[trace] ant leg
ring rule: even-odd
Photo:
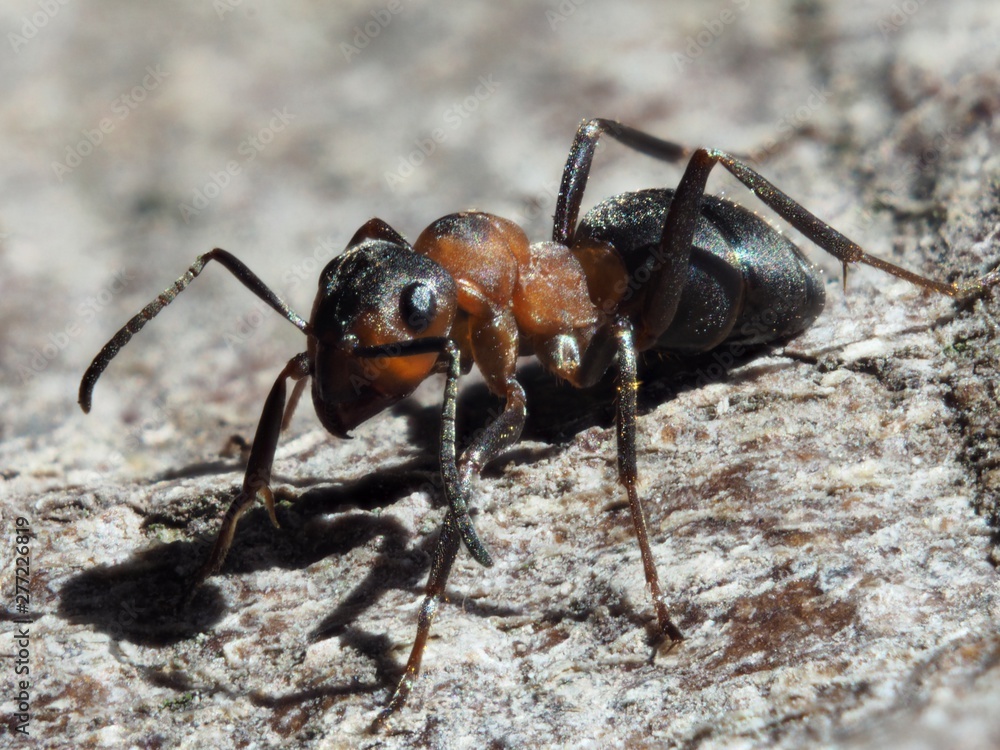
[[[452,507],[448,510],[434,554],[424,600],[419,611],[417,633],[403,674],[390,700],[373,722],[369,731],[374,732],[386,724],[391,715],[405,703],[419,674],[423,655],[432,623],[443,595],[449,574],[463,541],[470,546],[465,533],[470,532],[481,548],[466,512],[461,514]],[[468,484],[472,476],[479,473],[485,464],[519,439],[526,416],[524,393],[520,385],[514,381],[506,409],[464,453],[456,474],[451,479],[464,497],[468,497]],[[442,444],[450,443],[450,458],[454,459],[454,409],[443,421]],[[482,552],[491,567],[492,561],[483,547]],[[454,360],[456,371],[459,363],[457,355]]]
[[[516,380],[510,379],[507,384],[507,393],[503,412],[483,430],[478,434],[464,452],[459,462],[459,483],[463,497],[469,497],[469,485],[473,476],[478,476],[486,464],[517,443],[527,419],[526,396],[522,386]]]
[[[669,639],[671,647],[683,638],[679,629],[671,620],[665,604],[649,542],[646,518],[637,489],[636,442],[636,420],[637,416],[636,395],[638,387],[635,340],[631,325],[625,318],[618,318],[613,325],[618,355],[618,367],[616,416],[619,480],[627,492],[631,517],[640,548],[645,577],[653,602],[659,630],[659,646],[663,639]]]
[[[594,154],[601,135],[606,134],[635,150],[663,161],[675,162],[685,158],[691,154],[691,150],[678,144],[660,139],[615,121],[597,118],[582,123],[574,139],[564,170],[554,216],[553,241],[570,247],[575,232],[583,195],[589,175]]]
[[[440,449],[440,466],[446,499],[449,506],[449,515],[445,525],[454,525],[473,558],[487,568],[493,565],[491,557],[475,531],[468,512],[468,479],[459,469],[456,459],[456,423],[458,384],[460,373],[460,355],[454,342],[449,341],[449,359],[442,414]],[[419,667],[419,655],[416,662]],[[451,561],[446,568],[450,569]],[[432,589],[429,583],[428,592]]]
[[[900,278],[920,287],[963,301],[979,296],[1000,281],[1000,269],[995,269],[983,277],[960,284],[945,283],[914,273],[888,261],[866,253],[862,248],[799,204],[746,164],[730,154],[716,149],[698,149],[693,155],[683,179],[690,179],[698,195],[687,195],[684,200],[699,204],[709,172],[718,162],[747,187],[763,202],[818,246],[842,262],[845,274],[849,263],[863,263]],[[669,210],[674,213],[674,203],[682,200],[680,185]],[[691,210],[689,206],[679,210],[683,213]],[[672,228],[665,225],[665,232]]]
[[[292,358],[282,370],[266,400],[252,445],[242,488],[224,515],[217,537],[210,554],[196,574],[189,580],[185,601],[190,601],[198,585],[219,570],[231,546],[239,519],[253,501],[259,497],[263,500],[273,525],[279,527],[274,510],[274,500],[269,485],[272,467],[285,407],[286,381],[289,377],[300,382],[309,374],[310,366],[307,352]]]
[[[860,262],[896,276],[916,285],[961,301],[976,298],[1000,281],[1000,269],[995,269],[981,278],[958,284],[940,282],[909,271],[897,265],[867,253],[858,245],[818,218],[776,187],[752,168],[731,154],[715,149],[691,150],[672,142],[662,140],[612,120],[595,119],[583,122],[576,135],[564,171],[555,213],[553,239],[564,244],[571,244],[583,195],[597,143],[602,134],[606,134],[635,150],[663,161],[674,162],[690,156],[690,162],[673,198],[664,227],[664,245],[668,244],[675,250],[667,256],[674,259],[677,252],[687,253],[695,229],[708,173],[719,162],[767,205],[818,246],[840,260],[846,270],[849,263]],[[659,307],[665,311],[673,301],[669,289]]]
[[[466,544],[475,559],[485,565],[492,566],[492,560],[475,533],[467,512],[470,480],[472,476],[479,473],[484,465],[516,442],[520,435],[526,418],[525,396],[522,387],[512,379],[508,382],[507,402],[504,412],[479,435],[465,452],[460,461],[456,461],[456,436],[457,384],[460,376],[461,358],[456,344],[452,340],[427,338],[393,345],[359,348],[354,353],[360,356],[381,356],[393,348],[395,356],[445,350],[448,360],[447,378],[442,416],[440,457],[442,477],[449,506],[434,555],[424,600],[419,611],[417,634],[403,674],[389,702],[370,727],[375,732],[405,702],[419,673],[426,642],[452,567],[462,543]]]
[[[424,599],[419,611],[417,634],[403,674],[389,702],[371,725],[371,731],[376,731],[406,700],[418,675],[430,629],[463,538],[459,514],[449,506],[435,551]],[[443,347],[448,357],[447,381],[442,418],[440,456],[441,470],[447,496],[450,505],[456,491],[461,491],[462,482],[456,462],[455,431],[457,384],[461,371],[461,360],[457,345],[449,339],[424,339],[409,343],[403,353],[414,353],[429,346]],[[381,347],[370,347],[362,351],[373,353]]]
[[[215,260],[226,268],[245,286],[303,332],[309,333],[309,324],[296,313],[261,281],[253,272],[233,255],[224,250],[218,248],[198,257],[185,273],[142,310],[130,319],[105,345],[94,359],[81,380],[78,402],[85,413],[90,412],[93,389],[98,379],[110,362],[135,334],[139,331],[197,277],[208,262]]]
[[[493,561],[474,528],[468,513],[471,481],[473,476],[478,476],[487,463],[518,442],[527,417],[525,393],[519,383],[511,379],[507,385],[508,389],[504,411],[480,433],[466,449],[457,465],[455,473],[446,472],[442,461],[442,473],[448,502],[461,537],[473,558],[485,567],[492,567]],[[455,404],[457,397],[457,386],[455,392],[446,396],[444,429],[442,436],[442,456],[447,444],[450,462],[454,460],[455,442]],[[449,401],[451,405],[448,416]]]
[[[429,635],[431,626],[441,600],[449,574],[462,542],[460,532],[453,512],[448,509],[435,550],[425,595],[419,611],[417,633],[403,674],[389,702],[378,715],[370,727],[370,731],[376,731],[385,724],[392,714],[404,704],[419,674],[423,654]]]
[[[508,391],[504,411],[480,433],[466,449],[457,464],[457,471],[453,474],[442,471],[447,498],[454,522],[462,539],[473,558],[485,567],[493,567],[493,561],[474,528],[468,512],[472,476],[478,476],[487,463],[515,444],[520,437],[527,415],[525,394],[520,384],[513,380],[508,383]],[[454,457],[454,412],[449,420],[444,423],[449,434],[442,434],[442,446],[450,442],[450,458]]]
[[[308,382],[304,377],[296,381],[291,394],[286,405],[281,424],[281,432],[285,431],[290,424],[303,392]]]
[[[475,438],[460,460],[456,460],[456,420],[460,355],[456,344],[448,338],[429,338],[377,346],[356,348],[352,352],[357,356],[367,357],[388,356],[406,356],[430,352],[443,352],[448,358],[447,377],[442,409],[441,438],[439,452],[442,481],[452,521],[465,545],[474,559],[486,568],[493,565],[491,557],[475,531],[468,511],[471,477],[480,472],[485,464],[518,441],[526,419],[525,395],[522,387],[511,377],[506,384],[506,405],[500,416]]]

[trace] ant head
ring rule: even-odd
[[[405,240],[381,220],[373,219],[358,231],[344,253],[329,263],[321,275],[311,321],[310,354],[314,363],[313,398],[316,410],[325,427],[338,436],[347,437],[347,431],[411,393],[433,370],[439,355],[435,353],[393,356],[391,352],[374,357],[357,355],[356,349],[449,335],[457,310],[457,288],[454,280],[438,263],[414,252]]]

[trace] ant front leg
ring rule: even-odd
[[[453,464],[455,449],[455,405],[457,401],[457,380],[450,389],[445,401],[444,431],[442,437],[442,456],[447,452],[449,456],[449,466],[447,470],[442,458],[442,471],[446,497],[460,535],[475,560],[486,567],[492,567],[493,563],[491,558],[474,529],[468,512],[472,478],[479,475],[487,463],[518,442],[527,417],[525,393],[521,385],[511,378],[507,381],[507,389],[504,411],[473,439],[472,443],[466,448],[457,464]],[[452,404],[450,417],[448,417],[448,402]]]
[[[285,412],[286,392],[286,380],[290,378],[301,383],[310,373],[309,355],[302,353],[291,359],[279,375],[266,400],[252,445],[242,488],[227,510],[211,552],[205,562],[188,583],[185,602],[190,601],[199,585],[220,569],[231,546],[239,519],[255,499],[259,497],[264,501],[269,516],[274,526],[278,527],[274,509],[274,499],[269,485],[276,448]]]
[[[283,422],[289,420],[311,367],[308,355],[304,352],[290,360],[279,376],[267,399],[251,450],[242,490],[227,511],[209,558],[189,582],[183,601],[187,602],[192,598],[197,585],[220,568],[230,547],[238,520],[253,499],[259,496],[264,499],[271,520],[277,525],[269,482],[276,445]],[[312,333],[309,323],[295,312],[269,288],[243,263],[227,251],[217,248],[198,257],[185,273],[134,316],[109,340],[94,359],[81,379],[78,402],[85,413],[90,411],[95,384],[115,356],[142,328],[176,298],[203,270],[208,263],[214,260],[225,268],[253,293],[307,335]],[[289,406],[285,410],[285,381],[289,378],[298,381]]]
[[[471,478],[481,472],[485,464],[516,443],[520,437],[526,418],[526,399],[523,389],[511,373],[507,373],[504,388],[505,407],[500,416],[474,438],[460,460],[456,460],[456,422],[458,387],[461,355],[455,342],[447,338],[428,337],[390,344],[356,348],[351,351],[357,357],[399,357],[435,352],[443,354],[447,359],[447,377],[442,410],[441,435],[439,451],[440,467],[446,501],[459,534],[473,558],[485,567],[492,567],[492,559],[476,533],[469,515],[469,502]],[[516,356],[510,357],[512,371]]]
[[[457,512],[449,506],[434,553],[424,599],[419,610],[417,633],[403,674],[389,702],[370,726],[370,731],[375,732],[387,722],[390,716],[404,704],[419,673],[426,642],[452,567],[461,545],[462,536]],[[455,459],[457,385],[461,372],[461,359],[457,344],[446,339],[439,342],[447,357],[447,376],[441,426],[440,465],[446,493],[460,486],[459,473]],[[422,348],[431,340],[425,339],[409,343],[411,349]]]
[[[654,605],[659,633],[657,648],[665,639],[669,639],[671,647],[683,638],[679,629],[670,618],[659,583],[659,579],[648,536],[647,522],[637,488],[636,442],[637,397],[638,384],[635,339],[631,324],[625,318],[618,318],[612,326],[617,348],[618,376],[617,381],[616,418],[619,480],[626,490],[633,524],[640,548],[645,577]]]
[[[387,724],[390,718],[406,701],[419,674],[423,655],[432,625],[452,567],[462,543],[460,532],[453,513],[450,509],[446,515],[434,553],[424,599],[419,610],[417,634],[402,676],[388,703],[379,713],[368,730],[374,733]]]
[[[457,346],[452,340],[427,338],[384,347],[359,348],[354,352],[360,356],[400,356],[442,350],[447,359],[446,384],[442,410],[440,454],[440,464],[448,508],[434,553],[424,599],[419,610],[417,633],[402,676],[389,702],[371,725],[371,730],[376,731],[405,703],[419,674],[423,655],[433,621],[443,596],[450,572],[463,542],[467,545],[476,560],[490,567],[493,563],[472,527],[467,511],[471,480],[491,460],[518,441],[526,419],[526,407],[524,390],[512,377],[508,379],[506,404],[503,413],[475,438],[460,459],[456,461],[456,426],[458,383],[461,372],[461,357]]]

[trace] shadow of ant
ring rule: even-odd
[[[299,494],[277,491],[278,498],[295,500],[278,504],[279,529],[274,529],[263,507],[250,508],[240,525],[224,569],[230,575],[275,568],[302,570],[332,555],[344,555],[379,538],[379,559],[309,634],[311,643],[333,637],[375,662],[376,682],[309,687],[278,698],[257,694],[253,702],[275,711],[276,721],[296,707],[326,703],[340,696],[391,689],[402,673],[386,635],[361,629],[354,624],[390,590],[404,590],[419,598],[428,573],[437,533],[413,541],[409,530],[390,516],[352,512],[382,510],[421,488],[431,490],[436,507],[443,507],[435,455],[441,408],[404,402],[394,409],[410,417],[408,437],[421,455],[401,465],[351,481],[313,487]],[[211,630],[227,612],[224,597],[210,579],[200,587],[188,608],[177,607],[184,595],[186,577],[205,554],[205,541],[180,541],[143,548],[124,563],[96,566],[72,578],[60,591],[59,613],[72,623],[86,625],[111,637],[113,650],[121,640],[149,647],[168,647]],[[534,362],[519,369],[519,378],[527,391],[530,415],[522,438],[551,445],[550,449],[513,449],[502,460],[532,461],[549,452],[557,453],[575,435],[593,426],[608,428],[614,423],[614,376],[607,376],[593,388],[581,390],[558,382]],[[678,392],[700,386],[712,358],[675,360],[648,357],[641,371],[640,414],[648,413]],[[462,390],[459,403],[458,442],[460,446],[485,424],[484,416],[498,413],[501,404],[480,382]],[[200,508],[152,513],[143,520],[144,530],[159,525],[186,529],[194,517],[216,517],[235,495],[235,488]],[[165,676],[155,667],[139,667],[151,683],[184,691],[195,689],[181,675]],[[466,601],[465,610],[484,617],[522,615],[517,608]],[[645,627],[650,623],[629,602],[619,601],[613,614]],[[584,618],[584,612],[538,611],[538,621],[553,623]],[[221,461],[198,465],[198,474],[239,471],[231,462]],[[734,363],[734,367],[760,355],[760,349]]]
[[[377,578],[383,588],[413,588],[430,565],[426,539],[408,551],[409,531],[389,516],[350,514],[323,521],[331,509],[361,507],[369,510],[391,504],[423,484],[420,473],[395,472],[391,481],[366,477],[347,486],[319,488],[303,494],[300,505],[278,505],[280,529],[273,529],[264,507],[250,509],[239,529],[225,571],[236,574],[274,568],[303,569],[331,555],[343,555],[380,537],[387,561]],[[200,586],[189,607],[181,608],[187,577],[205,554],[207,542],[177,541],[140,550],[127,561],[111,565],[98,565],[72,578],[60,591],[59,613],[75,624],[85,624],[112,637],[145,646],[168,646],[211,629],[226,611],[220,590],[209,580]],[[147,529],[156,524],[178,525],[176,520],[157,513],[146,518],[142,526]],[[364,595],[354,592],[347,600],[378,599],[371,584],[362,584]],[[232,499],[224,496],[216,502],[220,509]]]
[[[616,380],[613,367],[595,386],[581,389],[557,380],[537,361],[532,360],[518,368],[518,381],[526,391],[528,416],[521,439],[560,446],[591,427],[610,428],[614,425]],[[780,348],[778,344],[746,349],[738,358],[730,356],[723,366],[714,354],[674,356],[648,351],[640,358],[638,404],[639,416],[646,415],[681,392],[698,388],[713,382],[728,382],[730,371]],[[458,450],[502,410],[502,402],[481,381],[461,388],[456,425]],[[393,414],[409,417],[408,441],[421,452],[433,456],[437,451],[440,416],[440,404],[423,406],[411,400],[406,400],[393,407]],[[511,450],[498,459],[509,462]]]

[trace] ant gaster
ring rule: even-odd
[[[579,127],[563,172],[551,241],[530,244],[524,232],[511,221],[482,212],[456,213],[437,220],[411,244],[383,221],[374,217],[357,231],[344,253],[325,266],[309,322],[299,316],[240,261],[220,248],[199,257],[184,275],[135,316],[104,346],[82,378],[78,402],[87,413],[96,380],[119,350],[214,259],[307,336],[306,351],[288,361],[267,398],[251,449],[242,489],[225,514],[212,551],[191,582],[189,591],[220,569],[232,542],[238,520],[255,498],[261,498],[276,525],[270,478],[279,433],[288,423],[309,377],[314,407],[324,427],[338,437],[410,394],[431,373],[446,373],[439,454],[447,510],[433,557],[414,644],[399,685],[373,726],[381,724],[404,703],[417,676],[428,635],[454,561],[463,542],[475,560],[487,567],[493,564],[469,517],[472,480],[492,460],[518,441],[527,415],[525,393],[514,371],[518,355],[532,353],[556,376],[580,388],[594,385],[612,365],[617,369],[616,421],[618,477],[625,490],[659,630],[658,646],[670,647],[683,637],[668,613],[649,542],[647,524],[637,490],[636,429],[637,353],[653,349],[684,355],[709,351],[723,344],[761,345],[799,335],[819,316],[824,304],[824,282],[796,246],[743,206],[703,194],[710,170],[719,163],[775,212],[843,264],[864,263],[932,291],[963,300],[981,294],[998,280],[998,270],[961,286],[932,280],[873,256],[799,205],[743,162],[723,151],[701,148],[692,151],[610,120],[592,119]],[[648,189],[607,198],[576,224],[595,149],[602,134],[661,161],[689,160],[677,189]],[[455,419],[459,376],[477,363],[489,389],[505,401],[502,413],[457,458]],[[286,380],[296,382],[286,405]]]

